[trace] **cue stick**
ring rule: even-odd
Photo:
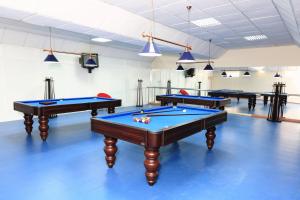
[[[183,109],[179,109],[175,110],[171,110],[165,111],[161,111],[147,112],[142,113],[138,112],[132,113],[132,115],[142,115],[146,114],[161,113],[169,112],[178,111],[183,111]]]
[[[150,114],[145,116],[149,117],[164,116],[180,116],[195,115],[207,115],[207,113],[200,113],[202,114],[198,113],[200,114],[193,113],[189,114],[187,113],[185,114]]]

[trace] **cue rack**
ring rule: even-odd
[[[285,100],[283,94],[285,93],[285,89],[286,85],[283,83],[279,82],[275,82],[273,85],[273,89],[274,97],[270,104],[268,116],[267,120],[274,122],[281,122],[283,117],[283,113],[285,104]]]
[[[44,99],[47,100],[55,99],[54,84],[54,79],[51,77],[46,77],[44,81],[45,82],[45,86]],[[58,116],[55,114],[51,115],[50,114],[49,118],[54,118]]]
[[[171,80],[168,80],[167,85],[166,95],[171,95],[172,91],[171,93]]]
[[[143,107],[143,95],[142,84],[143,80],[139,79],[138,79],[137,94],[137,102],[136,107]]]

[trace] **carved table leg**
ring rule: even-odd
[[[46,140],[48,136],[48,128],[49,130],[48,121],[48,116],[39,116],[39,124],[40,136],[43,141],[47,141]]]
[[[159,148],[147,148],[147,146],[144,153],[145,157],[144,165],[146,169],[146,170],[145,174],[149,185],[154,185],[157,179],[158,175],[159,162],[158,157],[159,159]]]
[[[107,164],[109,168],[112,168],[115,162],[116,158],[116,156],[115,155],[118,149],[116,145],[117,141],[117,139],[111,137],[105,136],[104,143],[105,141],[105,144],[104,151],[106,155],[105,157]]]
[[[26,131],[28,134],[31,134],[32,130],[33,126],[32,128],[33,122],[33,115],[25,114],[24,115],[24,119],[25,119],[24,123]]]
[[[216,128],[214,127],[210,127],[209,129],[208,127],[206,134],[205,134],[207,139],[206,141],[208,149],[210,150],[212,149],[214,144],[214,140],[216,136],[215,132]]]
[[[91,113],[92,117],[93,117],[97,116],[98,112],[97,114],[97,109],[92,109]]]

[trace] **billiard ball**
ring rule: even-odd
[[[183,112],[186,112],[186,109],[183,109]]]
[[[140,122],[140,119],[135,117],[133,119],[134,122]]]

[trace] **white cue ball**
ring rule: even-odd
[[[183,112],[186,112],[186,109],[183,109]]]

